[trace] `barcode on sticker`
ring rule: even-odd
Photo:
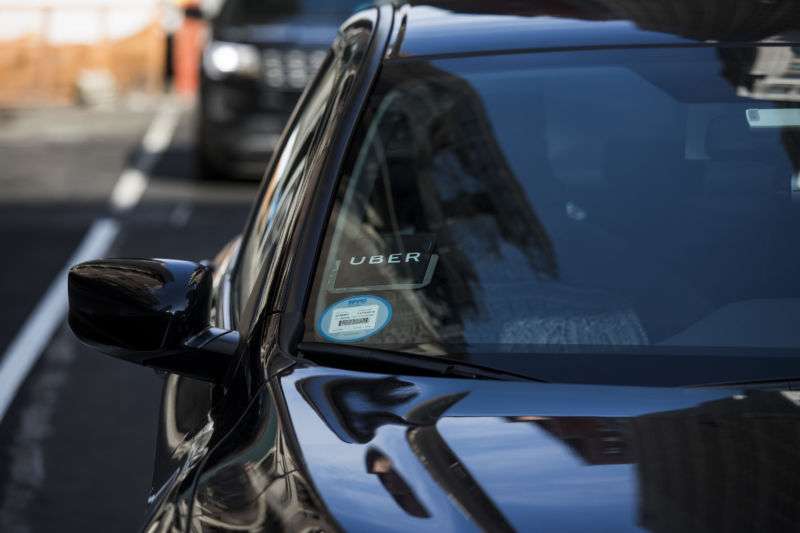
[[[341,327],[342,326],[350,326],[360,324],[365,324],[369,322],[369,318],[360,318],[358,319],[346,319],[340,320],[338,325]]]
[[[345,307],[334,310],[331,320],[329,329],[329,333],[349,333],[362,332],[375,329],[379,308],[377,305]]]

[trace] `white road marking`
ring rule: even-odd
[[[112,193],[110,200],[113,209],[118,212],[128,211],[137,205],[148,185],[148,178],[140,169],[128,168],[121,175]]]
[[[1,423],[16,394],[64,318],[68,309],[67,274],[70,267],[78,263],[103,256],[109,250],[120,230],[120,223],[112,218],[103,218],[95,221],[80,245],[67,264],[59,273],[0,360],[0,421]],[[142,150],[134,166],[123,171],[110,197],[111,209],[118,215],[135,207],[141,199],[148,185],[148,176],[163,153],[170,145],[180,118],[181,108],[172,100],[167,100],[160,108],[142,140]]]
[[[119,222],[107,218],[96,220],[65,268],[58,274],[7,350],[0,362],[0,421],[2,420],[21,385],[58,327],[62,322],[68,308],[67,291],[67,271],[70,266],[103,255],[110,247],[119,232]]]
[[[187,225],[192,214],[192,206],[187,202],[182,202],[177,204],[170,214],[169,219],[170,224],[175,227],[184,227]]]
[[[142,144],[145,153],[154,154],[161,154],[168,148],[171,142],[180,117],[180,107],[173,101],[167,100],[161,107],[147,131],[143,139]]]
[[[65,385],[68,381],[70,367],[77,353],[77,346],[68,332],[62,328],[49,345],[41,370],[31,382],[29,396],[33,400],[20,406],[19,425],[14,431],[6,452],[6,457],[9,468],[0,493],[0,532],[30,532],[29,510],[47,480],[45,456],[45,446],[54,429],[54,416]]]
[[[111,195],[110,201],[113,210],[119,213],[128,211],[137,205],[141,199],[148,185],[148,176],[163,153],[169,146],[176,130],[180,117],[180,109],[176,103],[171,100],[162,105],[144,136],[142,142],[140,154],[133,166],[123,171]]]

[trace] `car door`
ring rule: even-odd
[[[265,372],[257,364],[264,349],[264,332],[271,318],[281,311],[276,292],[289,270],[292,237],[302,217],[303,201],[313,194],[316,181],[310,170],[321,137],[329,131],[333,101],[340,105],[350,83],[341,74],[364,56],[353,52],[353,47],[364,47],[364,27],[362,23],[357,31],[342,30],[315,81],[304,95],[288,126],[264,181],[246,230],[220,275],[216,305],[226,307],[215,311],[218,319],[231,321],[225,326],[238,330],[243,340],[238,363],[234,364],[225,383],[214,391],[205,417],[197,417],[197,409],[193,410],[195,427],[181,439],[173,437],[167,450],[171,455],[162,471],[160,483],[154,483],[147,532],[168,528],[201,530],[212,525],[217,528],[226,523],[237,523],[243,518],[229,514],[231,508],[242,507],[241,513],[250,517],[253,505],[263,506],[257,497],[266,481],[275,481],[279,488],[293,477],[280,475],[288,468],[285,462],[254,478],[236,468],[241,443],[252,445],[251,439],[256,439],[267,456],[276,456],[276,450],[285,448],[284,432],[278,429],[280,419],[265,387]],[[165,387],[165,408],[169,402],[170,387],[176,400],[181,396],[175,393],[187,379],[170,376]],[[173,412],[181,402],[173,400]],[[207,399],[196,393],[201,403]],[[184,391],[193,388],[184,384]]]
[[[153,488],[150,499],[155,504],[148,528],[162,527],[165,523],[184,524],[197,467],[201,465],[203,457],[231,428],[249,401],[252,391],[239,366],[234,364],[226,384],[215,386],[189,378],[172,374],[167,377],[164,389]],[[265,180],[249,225],[228,264],[217,264],[227,271],[221,273],[215,301],[220,308],[212,319],[231,322],[225,326],[245,333],[249,324],[240,319],[260,274],[259,264],[268,264],[273,260],[292,217],[297,215],[293,205],[303,174],[308,152],[335,78],[335,66],[330,57],[314,85],[308,92],[286,132],[284,142]],[[245,341],[240,358],[251,349]]]

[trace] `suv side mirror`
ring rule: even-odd
[[[224,375],[239,343],[238,332],[208,327],[212,293],[212,278],[210,267],[192,262],[160,259],[110,259],[82,263],[70,269],[68,281],[69,289],[69,325],[81,341],[117,358],[167,371],[218,383]]]

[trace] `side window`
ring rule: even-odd
[[[262,268],[272,260],[282,232],[293,211],[292,207],[302,181],[302,177],[319,124],[325,114],[325,110],[335,83],[337,63],[329,56],[313,91],[306,100],[303,109],[295,121],[279,156],[266,183],[247,233],[244,235],[236,273],[235,284],[237,296],[236,304],[240,313],[247,302]]]

